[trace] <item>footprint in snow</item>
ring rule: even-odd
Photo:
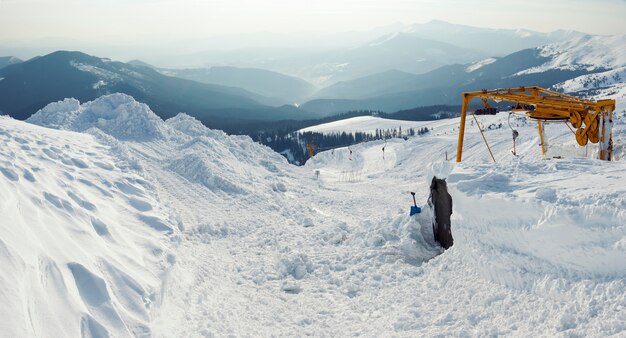
[[[35,182],[36,180],[32,172],[25,168],[23,171],[23,175],[25,179],[31,182]]]
[[[110,171],[114,169],[114,166],[112,164],[98,161],[93,162],[95,165],[103,169],[108,170]]]
[[[88,210],[90,211],[94,211],[96,210],[96,206],[88,201],[82,198],[75,193],[71,191],[66,192],[70,198],[77,204],[83,208]]]
[[[103,236],[110,236],[110,233],[106,224],[100,220],[94,217],[91,218],[91,223],[94,229],[98,235]]]
[[[60,158],[58,154],[50,149],[48,148],[44,148],[43,151],[45,155],[51,159],[52,159],[56,160]]]
[[[83,169],[84,169],[89,167],[86,162],[78,158],[71,158],[72,163],[77,167]]]
[[[85,185],[93,188],[99,191],[104,196],[112,198],[113,196],[110,192],[96,185],[90,181],[85,179],[78,179],[78,181]]]
[[[110,297],[104,280],[90,271],[81,264],[72,262],[67,264],[72,274],[80,296],[84,303],[96,307],[110,301]]]
[[[149,203],[143,200],[134,197],[130,197],[129,201],[132,206],[139,211],[148,211],[152,210],[152,205]]]
[[[74,166],[79,168],[82,169],[88,168],[88,166],[83,160],[75,158],[62,158],[61,161],[62,163],[67,165],[70,166]]]
[[[66,171],[64,171],[63,174],[68,180],[72,180],[73,181],[75,179],[73,175]]]
[[[122,192],[128,195],[134,195],[143,196],[144,194],[143,190],[129,183],[121,181],[118,181],[114,183]]]
[[[0,167],[0,172],[8,179],[12,181],[17,181],[19,180],[19,176],[11,169],[3,167]]]
[[[158,231],[162,231],[167,233],[171,233],[173,232],[172,228],[167,225],[160,219],[156,217],[152,216],[148,216],[139,214],[138,218],[147,225],[154,229]]]
[[[70,203],[70,202],[55,195],[44,191],[44,195],[45,199],[59,209],[63,209],[69,211],[73,211],[73,209]]]
[[[25,139],[18,136],[15,136],[13,139],[17,142],[21,144],[28,144],[29,142],[29,141]]]

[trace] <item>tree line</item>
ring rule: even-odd
[[[411,128],[404,130],[400,127],[396,128],[382,129],[376,129],[374,133],[368,132],[342,133],[322,133],[309,131],[305,132],[293,132],[285,134],[279,131],[264,133],[255,140],[286,156],[291,164],[301,165],[305,163],[310,157],[308,146],[311,145],[314,153],[327,150],[344,147],[364,142],[376,140],[396,138],[406,138],[427,133],[429,129],[425,127],[421,128]]]

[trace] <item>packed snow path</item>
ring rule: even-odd
[[[105,220],[111,229],[132,229],[164,249],[156,251],[128,236],[132,251],[124,251],[125,256],[147,256],[152,263],[124,270],[136,283],[122,283],[99,264],[87,265],[91,259],[125,268],[125,261],[114,256],[115,243],[105,242],[105,249],[89,250],[90,242],[82,243],[80,258],[72,252],[51,258],[61,271],[61,280],[78,301],[82,282],[72,277],[76,260],[101,279],[100,295],[108,293],[117,316],[92,305],[90,296],[54,313],[32,299],[49,299],[21,291],[9,298],[15,285],[3,271],[0,300],[24,311],[25,317],[5,313],[3,324],[18,335],[45,336],[49,321],[26,315],[36,310],[63,323],[62,336],[120,336],[194,337],[227,336],[478,336],[507,334],[518,336],[618,336],[626,332],[626,186],[626,162],[603,163],[584,159],[540,160],[535,124],[515,121],[520,134],[519,157],[510,155],[511,140],[505,114],[481,119],[499,163],[490,164],[479,133],[469,128],[463,165],[442,161],[446,151],[454,157],[458,119],[432,122],[430,136],[388,141],[383,161],[380,141],[354,146],[351,161],[347,149],[321,153],[303,167],[289,166],[283,158],[246,137],[234,137],[207,129],[185,114],[163,122],[146,107],[123,95],[112,95],[81,105],[71,99],[47,107],[30,119],[32,123],[90,133],[96,136],[50,130],[0,118],[5,137],[49,135],[48,143],[71,144],[72,155],[88,166],[80,171],[89,182],[140,177],[141,201],[132,201],[136,190],[110,185],[114,200],[108,203],[87,195],[91,187],[75,189],[101,211],[100,205],[115,204],[117,221]],[[419,205],[425,205],[430,177],[435,174],[447,176],[454,202],[453,229],[456,244],[444,254],[433,241],[427,213],[411,218],[407,214],[412,201],[408,191],[416,191]],[[3,163],[0,185],[17,195],[29,190],[18,172],[29,166],[8,158]],[[567,128],[549,127],[550,152],[571,153],[573,138]],[[13,225],[2,221],[0,238],[10,250],[1,257],[15,266]],[[126,305],[117,285],[132,285],[150,301]],[[90,165],[97,157],[116,164],[111,173]],[[78,214],[69,225],[92,227],[87,214]],[[1,152],[6,157],[18,152],[19,144],[10,140],[10,152]],[[20,229],[29,229],[45,221],[20,222]],[[623,144],[623,127],[616,128],[616,144]],[[50,184],[35,186],[62,197]],[[15,269],[9,272],[27,280],[37,280]],[[8,203],[2,213],[15,213],[14,204]],[[67,198],[67,204],[75,211],[80,203]],[[151,222],[142,222],[142,213],[149,213]],[[39,256],[55,250],[42,247]],[[86,146],[93,154],[79,155]],[[34,237],[47,243],[39,232]]]

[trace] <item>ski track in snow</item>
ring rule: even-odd
[[[217,336],[539,336],[618,336],[626,333],[626,180],[624,115],[616,116],[615,138],[617,162],[607,163],[589,159],[541,159],[535,124],[514,117],[513,124],[520,132],[517,147],[520,157],[513,157],[506,113],[479,117],[498,163],[490,163],[476,126],[468,123],[463,164],[442,161],[447,150],[449,158],[455,158],[458,118],[424,123],[433,130],[425,136],[388,140],[383,160],[381,140],[353,146],[352,161],[346,148],[319,153],[303,167],[290,166],[283,157],[245,137],[209,130],[184,114],[163,123],[146,107],[119,93],[81,106],[70,99],[43,109],[30,122],[62,129],[86,131],[90,135],[45,129],[0,117],[0,210],[9,217],[0,222],[0,258],[11,274],[0,274],[0,314],[13,336],[79,336],[81,331],[96,336],[212,337]],[[447,176],[454,205],[452,224],[455,245],[443,254],[433,240],[426,202],[431,175]],[[584,156],[566,126],[550,123],[546,129],[549,156]],[[424,212],[416,217],[408,217],[412,190]],[[147,128],[144,135],[133,124],[119,131],[130,119]],[[50,225],[64,234],[50,240]]]

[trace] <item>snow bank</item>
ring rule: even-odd
[[[136,101],[130,96],[118,93],[103,96],[95,100],[80,105],[76,99],[67,99],[55,103],[51,103],[34,114],[26,121],[46,127],[80,132],[95,127],[120,140],[146,140],[165,137],[166,133],[162,127],[163,123],[161,119],[152,112],[147,105]]]
[[[0,263],[2,270],[0,277],[0,314],[3,337],[77,337],[81,336],[102,337],[146,336],[151,334],[150,313],[159,296],[162,274],[171,263],[173,242],[177,237],[177,228],[168,211],[160,206],[154,187],[145,179],[143,172],[129,168],[124,154],[98,142],[90,135],[42,128],[3,117],[0,121],[0,201]],[[76,100],[67,100],[48,107],[50,122],[63,124],[64,118],[54,113],[73,108],[67,115],[75,119],[75,112],[80,110]]]
[[[170,127],[185,134],[193,137],[208,136],[218,137],[225,138],[225,133],[219,130],[210,129],[205,126],[199,121],[193,117],[188,115],[184,113],[180,113],[176,115],[176,116],[166,120],[165,123]]]

